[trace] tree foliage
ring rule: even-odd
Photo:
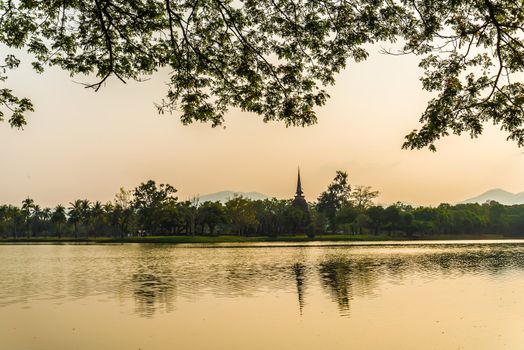
[[[160,222],[162,216],[162,212],[165,207],[171,203],[176,201],[178,199],[174,195],[177,191],[174,187],[168,184],[161,184],[157,186],[154,180],[150,180],[145,183],[141,183],[134,191],[133,206],[137,213],[139,225],[141,229],[147,232],[152,232],[155,230],[159,230],[161,225]],[[117,199],[121,200],[122,191],[119,198],[118,196]]]
[[[364,209],[369,207],[373,204],[373,200],[379,195],[379,191],[374,191],[370,186],[366,186],[358,185],[351,191],[351,198],[352,204],[356,207],[360,209]]]
[[[318,211],[324,213],[328,219],[333,230],[336,229],[337,224],[336,219],[337,214],[340,210],[342,208],[350,203],[351,193],[351,186],[348,180],[348,173],[341,171],[337,171],[336,175],[331,184],[329,184],[327,190],[321,193],[318,199],[317,206]]]
[[[520,1],[500,0],[361,0],[349,1],[327,0],[132,0],[60,0],[56,1],[6,0],[0,3],[0,45],[29,52],[34,58],[31,66],[40,73],[48,66],[58,66],[73,75],[90,75],[99,78],[85,86],[98,90],[112,76],[122,81],[143,79],[163,67],[169,68],[170,76],[166,97],[157,105],[160,112],[179,111],[183,123],[208,122],[215,126],[222,124],[227,110],[232,107],[262,115],[265,121],[278,120],[290,125],[309,125],[316,122],[315,107],[323,105],[329,97],[324,88],[335,83],[335,76],[351,61],[359,62],[367,58],[366,44],[399,41],[404,44],[399,53],[419,55],[424,72],[422,87],[435,95],[421,116],[422,127],[407,136],[404,148],[435,148],[434,141],[451,133],[479,136],[487,120],[500,125],[519,146],[524,145],[524,86],[517,75],[524,69],[523,52],[524,7]],[[13,127],[22,127],[26,122],[25,115],[34,109],[29,99],[18,97],[6,86],[0,89],[0,119],[7,119]],[[8,71],[20,65],[19,59],[9,52],[0,68],[0,84],[5,85]]]
[[[365,216],[364,211],[373,205],[373,200],[378,196],[379,192],[374,190],[369,186],[363,186],[359,185],[352,187],[349,182],[349,178],[347,172],[337,171],[336,175],[331,184],[329,184],[327,190],[321,193],[316,204],[316,209],[326,217],[329,221],[329,226],[332,231],[337,231],[339,224],[348,223],[359,222],[362,232],[362,223],[367,222],[368,218]]]
[[[516,141],[520,147],[524,145],[524,86],[518,78],[524,67],[524,45],[522,38],[524,27],[524,8],[521,1],[498,0],[477,0],[475,1],[417,1],[411,2],[416,13],[418,31],[409,40],[404,50],[424,56],[420,64],[425,72],[422,78],[423,88],[428,91],[437,93],[437,97],[431,100],[421,118],[422,128],[409,134],[404,145],[405,148],[421,148],[426,146],[435,151],[434,141],[451,133],[460,134],[467,131],[474,138],[482,133],[484,122],[491,121],[509,133],[508,139]]]

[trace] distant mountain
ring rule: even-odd
[[[213,193],[207,195],[199,196],[199,202],[202,203],[208,201],[214,202],[217,201],[224,203],[230,199],[236,196],[241,196],[253,200],[262,200],[272,198],[272,197],[261,193],[255,192],[244,192],[224,191]]]
[[[524,204],[524,192],[517,193],[513,193],[500,189],[492,189],[476,197],[471,198],[459,203],[477,203],[481,204],[487,202],[485,201],[493,200],[505,205]]]

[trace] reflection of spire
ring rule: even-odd
[[[305,273],[304,275],[305,266],[299,263],[297,263],[293,265],[293,266],[296,282],[298,299],[299,305],[300,315],[302,315],[302,313],[304,305],[304,293],[305,285],[304,287]]]
[[[297,182],[296,197],[302,197],[303,195],[302,187],[301,186],[300,169],[299,167],[298,169],[298,177]]]

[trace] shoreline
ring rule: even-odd
[[[416,237],[373,235],[358,235],[331,234],[327,235],[319,235],[311,239],[305,235],[285,236],[274,237],[260,236],[247,237],[239,236],[163,236],[129,237],[120,238],[110,237],[67,237],[59,238],[55,237],[5,238],[0,238],[0,244],[14,244],[18,243],[33,244],[50,243],[48,244],[73,243],[114,244],[138,243],[171,244],[204,244],[227,243],[263,243],[280,242],[284,243],[303,242],[377,242],[400,241],[420,241],[479,240],[502,240],[523,239],[524,237],[507,236],[491,234],[471,235],[436,235],[420,237]]]

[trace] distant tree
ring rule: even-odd
[[[198,213],[196,208],[191,201],[185,201],[177,204],[177,206],[181,221],[183,223],[181,230],[188,234],[195,235],[195,223]]]
[[[350,202],[351,194],[351,187],[348,181],[348,173],[341,171],[337,171],[333,182],[329,185],[327,190],[321,193],[318,199],[317,206],[317,210],[325,214],[329,221],[331,230],[336,230],[336,216],[337,212],[342,206],[346,205]]]
[[[141,229],[151,233],[155,230],[160,229],[160,220],[162,207],[171,202],[176,202],[177,198],[173,195],[178,191],[174,187],[168,184],[161,184],[157,186],[154,180],[150,180],[145,183],[141,183],[134,191],[133,207],[137,211],[138,217],[138,222]]]
[[[257,200],[252,202],[256,212],[256,219],[258,223],[257,234],[267,235],[273,237],[275,237],[282,233],[289,233],[288,222],[286,222],[286,213],[288,209],[292,204],[292,201],[288,200],[282,200],[274,198],[269,199]]]
[[[241,196],[236,196],[231,199],[225,204],[225,211],[231,225],[234,231],[240,235],[246,235],[249,231],[251,229],[255,228],[258,224],[256,213],[256,209],[251,200],[248,199]]]
[[[132,193],[133,192],[129,191],[122,187],[120,187],[119,192],[115,194],[114,204],[119,206],[123,208],[128,208],[132,207],[133,202]]]
[[[161,228],[161,231],[171,234],[175,234],[179,232],[181,228],[185,227],[185,223],[180,207],[179,203],[172,201],[163,205],[160,211],[160,215],[159,224]]]
[[[312,205],[310,211],[310,220],[311,218],[310,227],[310,231],[312,231],[315,235],[317,234],[321,234],[325,233],[328,225],[328,221],[324,213],[318,211],[316,207],[317,206]]]
[[[2,238],[5,238],[7,235],[8,227],[7,229],[8,224],[7,223],[8,219],[7,218],[8,206],[6,205],[0,205],[0,234]]]
[[[426,207],[418,207],[413,210],[414,219],[420,221],[436,221],[438,217],[438,209],[434,208]]]
[[[26,220],[26,214],[23,213],[21,209],[15,206],[9,205],[4,210],[4,217],[6,221],[7,230],[9,230],[13,238],[18,238],[19,234],[23,232]]]
[[[114,205],[110,203],[106,206],[106,212],[108,212],[112,223],[114,227],[116,227],[117,231],[120,235],[122,239],[125,234],[129,233],[129,229],[131,224],[134,212],[132,192],[124,189],[125,188],[121,187],[115,197],[114,201]],[[109,210],[109,204],[111,205]]]
[[[341,207],[338,211],[335,219],[338,226],[342,225],[343,229],[347,234],[351,230],[355,234],[353,225],[352,225],[360,214],[364,213],[362,210],[356,207],[349,202]]]
[[[421,234],[424,235],[435,233],[436,229],[436,224],[439,219],[439,209],[437,208],[423,207],[419,207],[414,209],[412,213],[414,222],[415,230],[416,231]]]
[[[351,192],[351,203],[358,208],[362,210],[370,207],[373,203],[373,199],[379,195],[379,191],[373,191],[370,186],[355,186]]]
[[[91,223],[93,227],[93,232],[95,236],[97,236],[101,235],[104,227],[106,218],[104,206],[100,201],[95,201],[92,205],[90,209],[90,215],[89,213]]]
[[[213,202],[207,201],[198,207],[198,220],[202,228],[202,234],[204,231],[204,227],[207,225],[210,234],[213,235],[215,234],[215,229],[217,226],[226,222],[226,219],[224,207],[220,202]]]
[[[357,229],[359,234],[362,235],[364,227],[366,227],[371,224],[371,219],[366,214],[362,213],[359,213],[355,219],[354,224]]]
[[[87,238],[89,235],[89,233],[92,216],[91,209],[91,203],[88,199],[84,199],[80,201],[80,222],[83,228],[84,232]]]
[[[412,237],[414,232],[415,227],[414,226],[414,218],[412,213],[410,212],[402,212],[401,217],[401,224],[400,228],[406,233],[408,237]]]
[[[484,204],[488,209],[488,213],[490,225],[490,230],[494,233],[504,233],[506,226],[506,222],[504,206],[499,203],[495,201],[490,201]]]
[[[441,203],[437,208],[437,216],[436,221],[437,231],[442,234],[446,234],[451,232],[452,228],[451,211],[451,205],[446,203]]]
[[[57,234],[59,238],[61,238],[63,225],[67,222],[66,212],[65,207],[61,205],[57,205],[51,215],[51,221],[55,228]]]
[[[384,213],[384,219],[385,227],[387,228],[389,235],[391,235],[393,231],[401,227],[402,223],[401,210],[398,205],[392,205],[385,208]]]
[[[23,215],[24,219],[25,229],[27,237],[29,237],[31,233],[31,222],[33,211],[34,213],[35,205],[34,200],[28,197],[22,201],[22,204],[21,211]]]
[[[511,207],[506,217],[507,219],[507,223],[508,231],[511,235],[516,236],[522,235],[524,232],[524,205],[516,205]]]
[[[377,235],[379,232],[385,220],[384,209],[382,206],[373,206],[369,208],[368,208],[366,212],[367,216],[370,218],[371,222],[370,224],[372,228],[375,235]]]
[[[37,236],[40,234],[39,230],[40,228],[42,212],[40,206],[34,203],[31,215],[28,220],[28,225],[29,229],[28,232],[30,232],[32,236]]]
[[[83,201],[81,200],[74,200],[76,201],[70,203],[70,207],[68,212],[69,222],[73,224],[74,230],[74,237],[77,238],[78,236],[79,231],[78,227],[81,222],[82,222],[83,218]]]
[[[306,229],[309,224],[310,220],[309,213],[304,211],[304,210],[295,206],[291,205],[286,208],[283,214],[284,215],[284,219],[286,223],[290,233],[294,234],[301,233],[305,233]]]
[[[38,205],[35,205],[34,211],[31,224],[32,226],[32,231],[34,235],[48,235],[50,228],[51,208],[45,208],[41,209]]]

